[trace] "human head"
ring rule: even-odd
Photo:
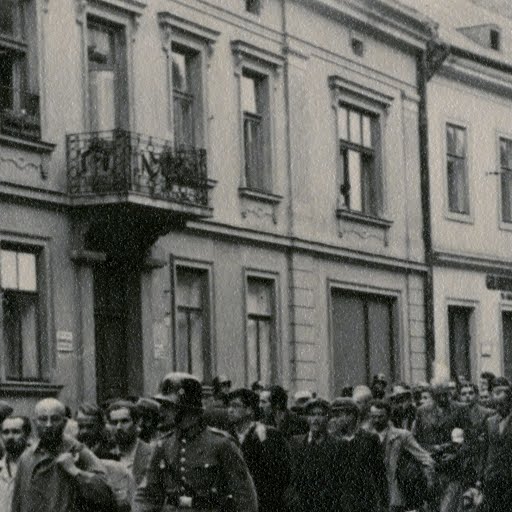
[[[388,426],[391,414],[391,408],[390,404],[386,401],[382,400],[373,400],[370,404],[370,421],[372,425],[377,432],[380,432],[387,428]]]
[[[389,396],[389,401],[394,411],[406,411],[412,404],[413,397],[412,392],[410,388],[403,384],[394,384],[392,387],[391,392]]]
[[[269,390],[262,390],[259,394],[259,406],[263,415],[268,418],[271,414],[272,410],[270,397],[271,393]]]
[[[435,404],[440,407],[444,407],[448,406],[451,400],[452,394],[449,385],[448,381],[434,381],[431,386],[431,393]]]
[[[380,373],[376,375],[374,375],[371,388],[372,394],[374,399],[383,399],[386,393],[387,384],[387,380],[384,374]]]
[[[157,431],[160,418],[160,404],[155,400],[142,397],[136,403],[137,411],[139,419],[139,437],[148,443],[153,438]]]
[[[27,446],[31,431],[31,424],[30,419],[24,416],[9,416],[1,423],[1,437],[3,441],[8,458],[12,460],[17,460]]]
[[[223,375],[219,375],[214,378],[212,382],[213,394],[216,395],[228,394],[231,388],[231,380],[227,376]]]
[[[266,389],[264,385],[261,381],[254,381],[251,386],[251,390],[259,394]]]
[[[105,418],[102,410],[98,405],[89,403],[81,403],[77,410],[76,419],[78,426],[78,432],[77,439],[90,448],[94,447],[95,445],[103,440],[105,436]]]
[[[120,448],[126,448],[130,446],[136,441],[138,434],[137,424],[138,422],[138,415],[137,406],[132,402],[120,400],[111,404],[108,409],[107,418],[112,430],[114,441],[118,444]]]
[[[35,407],[35,420],[36,428],[41,445],[51,450],[57,448],[62,441],[63,434],[67,419],[65,415],[65,407],[63,403],[54,398],[47,398],[38,402]]]
[[[499,377],[494,380],[493,384],[493,388],[492,395],[493,402],[498,412],[502,416],[507,416],[511,410],[512,404],[512,391],[510,383],[505,377]]]
[[[269,388],[270,394],[270,403],[271,407],[274,412],[279,411],[286,411],[288,407],[288,394],[286,390],[282,387],[278,385],[274,385]]]
[[[2,423],[4,419],[11,415],[13,411],[13,407],[8,403],[6,401],[0,400],[0,424]]]
[[[360,407],[353,398],[343,397],[338,397],[331,403],[331,415],[332,419],[331,422],[334,432],[342,435],[347,434],[355,430],[361,413]]]
[[[454,400],[456,400],[458,396],[458,388],[457,381],[453,380],[450,380],[447,384],[451,399]]]
[[[433,399],[430,387],[426,387],[421,390],[420,394],[419,403],[420,406],[429,405],[433,404]]]
[[[259,418],[259,404],[260,398],[254,391],[244,388],[235,390],[228,394],[228,412],[231,422],[235,425],[242,424],[248,421],[252,421]]]
[[[485,371],[481,373],[480,380],[480,392],[484,391],[485,390],[490,392],[488,393],[491,393],[493,389],[493,384],[496,377],[492,372]]]
[[[460,388],[459,395],[460,401],[464,403],[470,404],[474,404],[478,401],[479,395],[478,388],[475,384],[469,383],[463,383]]]
[[[317,437],[326,434],[330,411],[330,403],[320,398],[311,398],[304,406],[304,413],[307,419],[310,431],[313,437]]]
[[[195,422],[202,414],[203,409],[202,400],[202,387],[201,383],[197,378],[190,374],[181,372],[171,372],[164,377],[160,384],[158,394],[153,397],[161,406],[161,423],[159,427],[162,430],[169,430],[176,426],[179,427],[185,422]]]
[[[313,393],[309,390],[300,390],[294,393],[293,400],[293,407],[295,410],[302,411],[307,402],[313,398]]]

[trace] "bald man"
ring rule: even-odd
[[[106,481],[105,469],[99,460],[88,448],[74,439],[65,435],[64,430],[66,423],[65,407],[60,401],[50,398],[39,401],[35,408],[35,424],[39,439],[37,443],[26,450],[20,459],[14,485],[12,512],[40,512],[101,511],[114,510],[114,502],[112,492]]]

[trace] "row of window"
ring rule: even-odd
[[[449,212],[461,215],[470,215],[470,199],[469,186],[467,132],[466,128],[452,124],[446,124],[446,155],[448,198],[448,208]],[[512,140],[500,136],[499,141],[499,155],[500,165],[499,170],[501,190],[501,221],[508,223],[512,223]]]

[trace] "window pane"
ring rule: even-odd
[[[21,356],[21,344],[19,341],[21,338],[20,322],[17,303],[14,294],[9,293],[5,293],[3,297],[3,328],[4,340],[6,351],[6,368],[7,378],[18,380],[22,379]]]
[[[508,171],[504,171],[501,175],[502,197],[502,217],[504,221],[512,222],[512,172]]]
[[[447,153],[452,155],[456,155],[456,151],[455,128],[453,127],[448,125],[446,134],[447,136]]]
[[[363,211],[369,215],[378,216],[380,212],[380,185],[374,169],[374,158],[370,155],[361,155],[362,174],[363,206]]]
[[[500,163],[501,167],[512,170],[512,141],[505,139],[500,139]]]
[[[343,107],[339,107],[338,112],[338,135],[340,139],[348,141],[348,114],[347,109]]]
[[[257,315],[268,316],[272,316],[272,284],[267,281],[252,279],[248,279],[248,313]]]
[[[175,143],[177,147],[194,147],[194,127],[193,106],[193,102],[191,98],[182,96],[176,93],[173,99],[174,111],[174,127]]]
[[[350,136],[350,141],[356,144],[361,144],[361,115],[357,112],[351,110],[349,114]]]
[[[265,321],[259,320],[259,339],[260,361],[260,374],[259,379],[266,384],[270,384],[272,381],[272,361],[271,338],[271,325],[270,321]]]
[[[189,371],[202,381],[204,378],[203,346],[203,321],[201,313],[195,312],[190,313],[190,336],[192,365]]]
[[[361,183],[362,185],[361,166],[361,156],[359,152],[348,150],[348,175],[350,188],[349,197],[349,208],[354,211],[362,211],[363,205],[362,190]]]
[[[16,256],[17,254],[15,251],[1,250],[1,259],[0,263],[1,267],[1,283],[3,289],[18,289],[17,270],[17,260]]]
[[[179,311],[177,313],[177,318],[176,361],[175,363],[177,371],[189,371],[189,343],[190,335],[189,331],[188,314],[186,311]]]
[[[19,35],[17,28],[18,12],[19,8],[18,4],[18,0],[0,0],[0,33],[5,34],[11,36],[15,36]]]
[[[465,168],[464,161],[456,158],[448,157],[448,189],[449,207],[450,211],[458,213],[469,213],[467,187],[465,175]]]
[[[241,96],[242,111],[256,114],[258,111],[257,107],[256,86],[256,82],[254,78],[245,76],[241,76]]]
[[[262,124],[260,119],[256,117],[244,116],[244,139],[245,155],[246,183],[249,188],[261,190],[267,190],[271,187],[266,182],[265,170],[263,164]]]
[[[28,253],[18,253],[18,269],[19,289],[25,291],[29,291],[33,292],[37,291],[36,262],[36,255]]]
[[[362,118],[362,142],[365,147],[372,147],[372,139],[371,118],[368,116],[364,115]]]
[[[249,318],[247,326],[247,363],[248,381],[253,382],[260,379],[259,372],[258,349],[258,334],[257,321]]]
[[[24,296],[20,301],[20,312],[21,334],[23,364],[23,377],[26,379],[35,379],[39,377],[39,354],[37,336],[37,303],[34,298]]]
[[[188,76],[187,63],[187,59],[185,54],[174,51],[172,53],[172,74],[173,88],[180,91],[185,92],[189,91]]]
[[[200,309],[202,306],[202,291],[204,274],[200,271],[195,272],[177,268],[177,281],[176,300],[178,306],[185,306],[191,308],[196,308]]]
[[[457,128],[456,131],[456,135],[455,139],[456,145],[456,153],[455,153],[457,156],[464,157],[466,153],[466,149],[465,130],[463,129]]]

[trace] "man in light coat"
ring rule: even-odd
[[[391,408],[388,402],[381,400],[373,400],[370,405],[370,423],[373,430],[379,437],[383,447],[385,460],[386,472],[389,490],[390,512],[404,512],[421,503],[411,504],[409,496],[404,496],[404,491],[399,484],[397,476],[399,461],[403,461],[404,451],[408,453],[415,460],[422,469],[427,482],[431,485],[434,469],[434,462],[429,453],[420,446],[411,433],[407,430],[394,427],[390,420],[391,414]]]

